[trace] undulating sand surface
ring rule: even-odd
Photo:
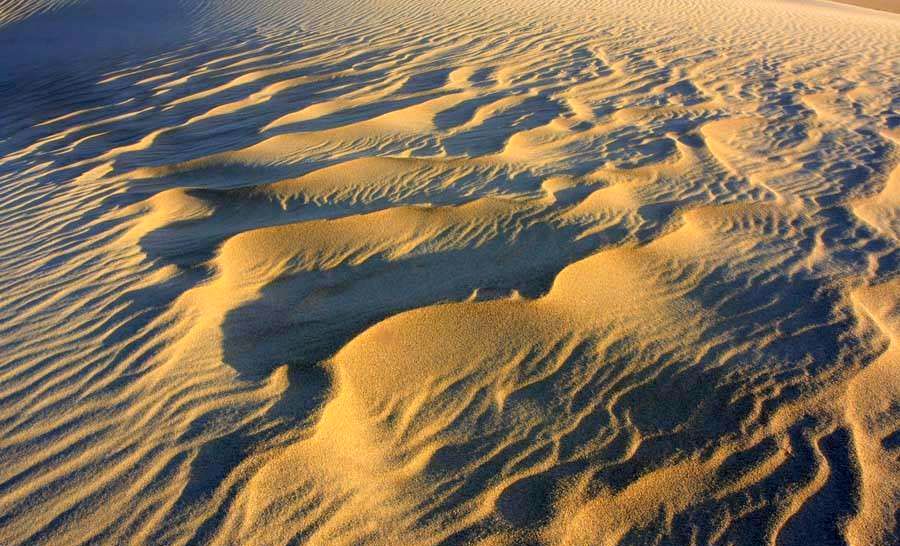
[[[833,0],[833,1],[862,7],[870,9],[885,11],[895,13],[900,13],[900,0]]]
[[[414,545],[897,545],[900,537],[900,15],[815,0],[0,0],[0,545]]]

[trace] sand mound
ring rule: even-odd
[[[0,545],[69,544],[799,545],[804,544],[892,545],[898,542],[900,419],[900,213],[897,92],[900,22],[897,15],[817,0],[499,0],[224,0],[140,2],[0,0],[0,84],[5,132],[0,135],[0,515]]]

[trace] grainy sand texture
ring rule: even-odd
[[[900,545],[900,16],[894,0],[843,3],[797,0],[0,0],[0,545],[125,545],[836,546]]]

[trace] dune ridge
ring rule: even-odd
[[[482,545],[833,544],[889,546],[900,538],[900,378],[898,368],[900,117],[900,20],[895,15],[816,1],[666,0],[424,0],[206,0],[145,7],[186,34],[176,40],[135,40],[27,82],[0,75],[4,131],[0,136],[0,480],[0,544],[384,544]],[[106,1],[0,3],[0,25],[40,41],[43,23],[77,13],[85,41],[97,30],[83,15]],[[28,64],[27,50],[7,61]]]

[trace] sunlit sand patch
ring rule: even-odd
[[[900,23],[891,2],[802,0],[522,0],[347,0],[59,1],[0,1],[0,83],[4,131],[0,141],[0,544],[640,545],[647,544],[893,545],[900,532],[900,359],[898,351],[900,179],[897,90]]]

